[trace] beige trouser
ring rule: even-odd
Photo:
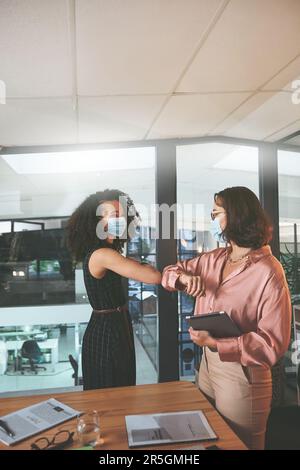
[[[209,348],[204,347],[198,378],[198,384],[200,389],[213,403],[229,425],[245,444],[250,449],[264,449],[264,445],[266,425],[271,406],[272,392],[272,383],[271,370],[260,367],[245,367],[237,362],[221,362],[218,352],[212,352]]]

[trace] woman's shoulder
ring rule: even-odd
[[[193,258],[193,262],[196,263],[199,267],[202,266],[206,268],[204,269],[209,269],[217,263],[221,262],[222,258],[223,259],[226,252],[226,248],[214,248],[216,249],[205,251],[203,251],[199,252],[195,258]]]
[[[207,251],[205,251],[198,253],[202,256],[210,258],[215,260],[227,253],[227,248],[225,247],[220,247]]]
[[[261,259],[260,268],[268,279],[273,288],[281,288],[287,284],[285,271],[280,261],[271,253]]]
[[[100,253],[103,255],[104,250],[106,250],[110,248],[95,246],[97,247],[91,247],[86,253],[83,259],[83,267],[89,272],[90,272],[89,265],[90,265],[90,261],[93,262],[99,263],[100,260],[101,262],[100,255],[101,257]]]
[[[100,246],[96,246],[89,249],[85,256],[85,259],[89,259],[92,255],[95,257],[108,255],[117,253],[116,252],[116,250],[106,245],[101,246],[100,244]]]

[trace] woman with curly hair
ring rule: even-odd
[[[189,330],[192,342],[204,348],[198,378],[199,388],[213,403],[229,424],[250,449],[263,449],[267,421],[271,406],[272,392],[271,367],[283,356],[289,346],[291,323],[291,301],[288,287],[282,265],[272,254],[269,244],[272,232],[271,225],[256,195],[246,187],[232,187],[215,194],[212,213],[211,232],[217,242],[227,242],[227,246],[201,253],[198,257],[165,268],[161,284],[170,291],[181,290],[196,298],[194,315],[199,315],[216,311],[226,311],[239,328],[241,335],[237,337],[215,339],[206,331]]]
[[[71,251],[76,261],[82,261],[85,285],[89,301],[93,309],[92,314],[83,338],[82,355],[83,386],[85,390],[110,387],[136,385],[136,369],[134,340],[131,320],[128,310],[125,305],[126,300],[122,287],[122,278],[130,278],[140,282],[152,284],[159,284],[161,280],[161,273],[151,266],[140,263],[133,259],[124,257],[122,251],[125,243],[132,237],[139,222],[140,218],[130,197],[122,191],[107,189],[101,192],[96,192],[85,199],[70,217],[67,228],[68,232],[68,243]]]

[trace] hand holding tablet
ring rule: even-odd
[[[191,327],[195,330],[208,331],[210,335],[214,338],[239,337],[242,333],[240,330],[227,313],[222,311],[205,314],[201,314],[192,316],[187,316],[186,319]]]

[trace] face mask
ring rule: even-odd
[[[117,237],[121,237],[123,234],[123,238],[126,238],[127,221],[126,221],[125,217],[112,217],[108,219],[108,228],[107,230],[109,234]]]
[[[220,222],[218,217],[215,217],[215,219],[211,221],[211,226],[210,230],[213,237],[217,242],[222,243],[226,242],[226,238],[225,237],[222,233],[222,229],[220,225]]]

